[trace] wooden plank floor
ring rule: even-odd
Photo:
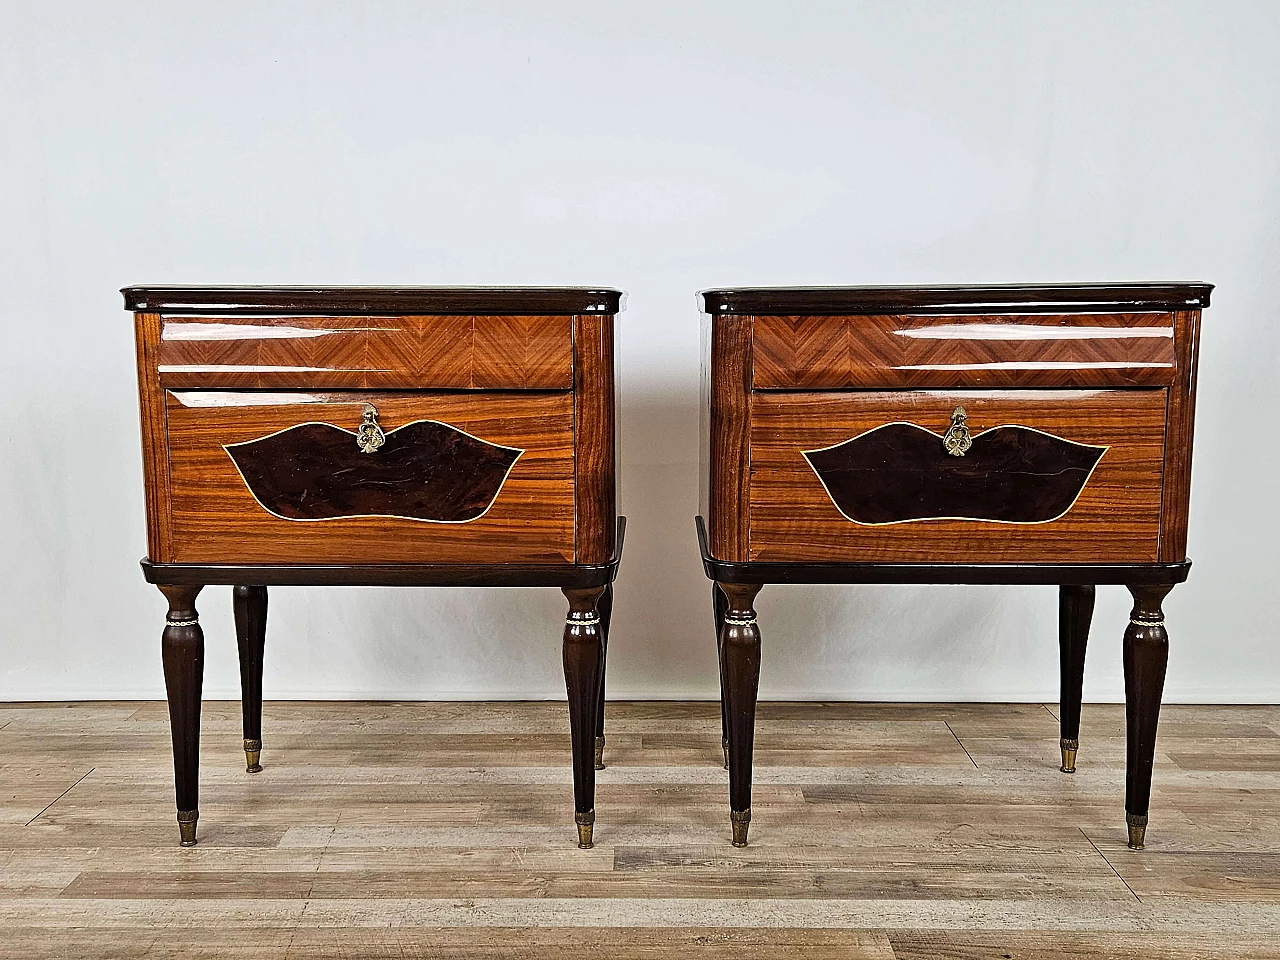
[[[1166,707],[1162,717],[1148,845],[1142,853],[1126,849],[1123,813],[1123,707],[1086,705],[1077,775],[1058,773],[1056,707],[1039,705],[761,704],[751,847],[730,846],[725,772],[720,767],[718,706],[708,703],[610,703],[606,770],[599,774],[595,849],[581,852],[574,843],[566,713],[563,703],[267,703],[262,774],[244,773],[237,702],[205,704],[200,846],[177,847],[167,717],[163,703],[0,704],[0,957],[42,958],[609,957],[845,958],[1280,957],[1280,707]]]

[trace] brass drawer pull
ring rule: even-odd
[[[361,452],[371,454],[377,452],[385,443],[385,434],[377,421],[378,413],[374,404],[366,404],[356,438],[357,445]]]
[[[954,410],[951,417],[951,425],[943,437],[943,444],[946,452],[953,456],[962,457],[972,447],[972,438],[966,422],[967,416],[965,409],[961,406],[957,406]]]

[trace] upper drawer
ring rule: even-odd
[[[572,316],[431,316],[207,317],[174,315],[162,317],[158,362],[161,385],[172,388],[439,389],[572,389]]]
[[[756,316],[753,320],[753,386],[758,389],[835,389],[980,386],[1005,387],[1165,386],[1173,383],[1175,372],[1174,325],[1171,313],[1087,314]]]

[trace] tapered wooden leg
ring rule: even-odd
[[[1084,666],[1088,635],[1095,602],[1095,587],[1091,585],[1060,585],[1059,605],[1060,691],[1060,726],[1061,772],[1074,773],[1078,747]]]
[[[268,601],[267,588],[263,586],[238,585],[233,588],[235,622],[238,642],[242,691],[242,728],[247,773],[261,772],[260,758],[261,748],[262,677]]]
[[[597,771],[605,768],[603,757],[605,742],[605,683],[609,635],[613,598],[613,587],[611,583],[606,585],[604,592],[597,603],[597,608],[600,618],[602,644],[599,688],[596,719],[596,729],[594,743],[594,766]]]
[[[728,728],[727,733],[729,760],[730,809],[733,846],[746,847],[751,816],[751,790],[754,725],[760,665],[760,635],[752,602],[762,585],[721,583],[727,602],[720,638],[721,680]]]
[[[1134,598],[1129,624],[1124,635],[1123,652],[1126,698],[1127,744],[1126,779],[1126,819],[1128,827],[1128,846],[1134,850],[1143,849],[1148,816],[1157,727],[1168,656],[1168,641],[1161,604],[1173,585],[1130,585],[1129,589]]]
[[[717,583],[712,582],[712,596],[718,660],[723,678],[723,666],[721,642],[721,638],[728,601],[725,595]],[[720,694],[723,765],[725,770],[729,770],[729,754],[728,727],[724,687],[722,680]]]
[[[562,589],[571,606],[564,631],[563,656],[571,730],[574,785],[575,815],[579,838],[578,847],[591,848],[595,813],[594,805],[595,785],[594,742],[597,725],[596,717],[603,660],[602,625],[597,603],[604,592],[604,587]]]
[[[194,846],[197,842],[200,718],[203,670],[204,639],[194,602],[202,586],[160,585],[160,589],[168,601],[166,624],[162,636],[162,656],[170,718],[175,776],[175,793],[181,846]]]

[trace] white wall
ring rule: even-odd
[[[0,698],[160,697],[161,595],[142,581],[143,506],[130,321],[115,290],[130,282],[612,284],[631,292],[621,332],[624,504],[631,530],[617,597],[609,685],[619,697],[713,696],[716,686],[709,603],[691,526],[697,498],[698,288],[726,284],[995,282],[1202,279],[1219,284],[1204,325],[1190,545],[1196,568],[1167,604],[1172,642],[1168,700],[1278,700],[1277,613],[1280,240],[1280,3],[653,3],[73,3],[0,1],[0,603]],[[1056,600],[1053,588],[773,587],[762,592],[763,697],[1019,699],[1057,697]],[[265,685],[268,697],[563,697],[558,640],[565,606],[557,591],[310,590],[273,590]],[[1120,645],[1128,594],[1100,588],[1085,694],[1090,700],[1121,697]],[[208,588],[201,599],[208,642],[206,695],[238,696],[229,589]]]

